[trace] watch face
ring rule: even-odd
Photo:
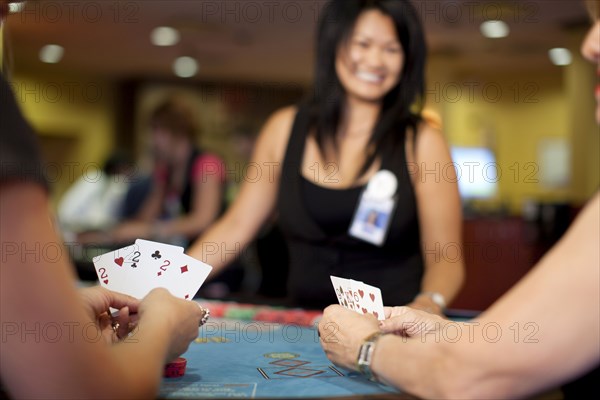
[[[432,299],[436,304],[442,308],[445,308],[445,301],[442,295],[438,293],[432,293]]]

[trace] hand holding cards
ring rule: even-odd
[[[192,299],[211,271],[212,267],[183,253],[183,248],[156,242],[138,239],[135,244],[95,257],[93,261],[101,286],[113,291],[130,295],[139,299],[143,298],[153,289],[159,287],[166,288],[172,294],[177,297],[188,300]]]
[[[333,276],[330,276],[339,304],[351,310],[353,310],[361,314],[373,314],[377,319],[381,320],[385,319],[382,297],[380,289],[362,282]]]

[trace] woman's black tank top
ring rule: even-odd
[[[295,118],[284,160],[278,198],[279,225],[286,238],[290,254],[290,268],[288,282],[288,296],[292,305],[310,308],[322,308],[337,301],[330,279],[331,275],[362,281],[380,288],[385,305],[402,305],[408,303],[419,293],[424,266],[420,243],[420,235],[416,201],[405,156],[405,146],[391,149],[383,155],[381,168],[393,172],[398,180],[397,203],[384,244],[380,247],[352,237],[348,233],[363,187],[339,190],[322,187],[301,176],[301,167],[307,135],[310,129],[308,113],[301,107]]]

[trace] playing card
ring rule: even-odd
[[[359,281],[332,276],[330,276],[339,303],[343,306],[362,314],[371,314],[380,320],[384,320],[384,313],[382,296],[379,288],[369,285]]]
[[[139,298],[143,297],[143,284],[142,279],[144,275],[139,263],[141,254],[137,245],[132,245],[92,258],[101,286],[114,291],[127,294]]]
[[[153,289],[159,287],[165,288],[178,297],[191,300],[210,273],[212,267],[184,254],[182,247],[146,240],[138,239],[135,244],[94,258],[94,263],[101,285],[113,291],[127,294],[140,299],[147,295]]]
[[[144,296],[153,289],[159,287],[165,288],[172,292],[172,288],[168,286],[173,283],[166,278],[169,274],[170,270],[174,269],[176,264],[178,264],[177,259],[183,257],[183,248],[162,243],[138,239],[136,242],[140,253],[140,257],[139,262],[144,268],[143,286],[146,288]]]
[[[343,285],[345,298],[348,303],[348,308],[355,311],[360,311],[357,307],[357,299],[355,295],[354,285],[358,283],[359,282],[349,279],[345,279],[346,283],[344,287]]]
[[[357,310],[364,314],[371,314],[380,320],[384,320],[384,309],[381,292],[379,288],[360,282],[353,281],[353,293],[357,307]]]
[[[352,294],[352,280],[347,279],[333,276],[330,276],[333,285],[340,304],[347,308],[352,310],[356,310],[355,303]],[[342,297],[338,296],[341,292]]]
[[[211,271],[213,267],[185,254],[181,254],[173,258],[168,268],[161,270],[155,279],[158,286],[168,289],[174,296],[189,300],[193,299],[194,296],[206,279]]]
[[[173,251],[179,253],[183,253],[184,251],[183,247],[169,244],[142,239],[137,239],[135,243],[137,245],[144,248],[151,247],[156,247],[156,250],[164,250],[168,252]]]
[[[338,301],[340,305],[347,307],[347,302],[345,301],[345,297],[343,289],[344,282],[347,281],[343,278],[336,277],[334,276],[330,276],[331,281],[333,285]]]

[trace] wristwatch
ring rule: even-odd
[[[359,350],[357,361],[358,371],[362,374],[368,379],[372,381],[378,381],[376,376],[371,369],[371,365],[376,342],[385,333],[381,332],[375,332],[364,340]]]
[[[446,303],[445,299],[443,295],[437,292],[421,292],[417,297],[421,295],[425,295],[431,298],[432,301],[441,308],[443,312],[446,308]]]

